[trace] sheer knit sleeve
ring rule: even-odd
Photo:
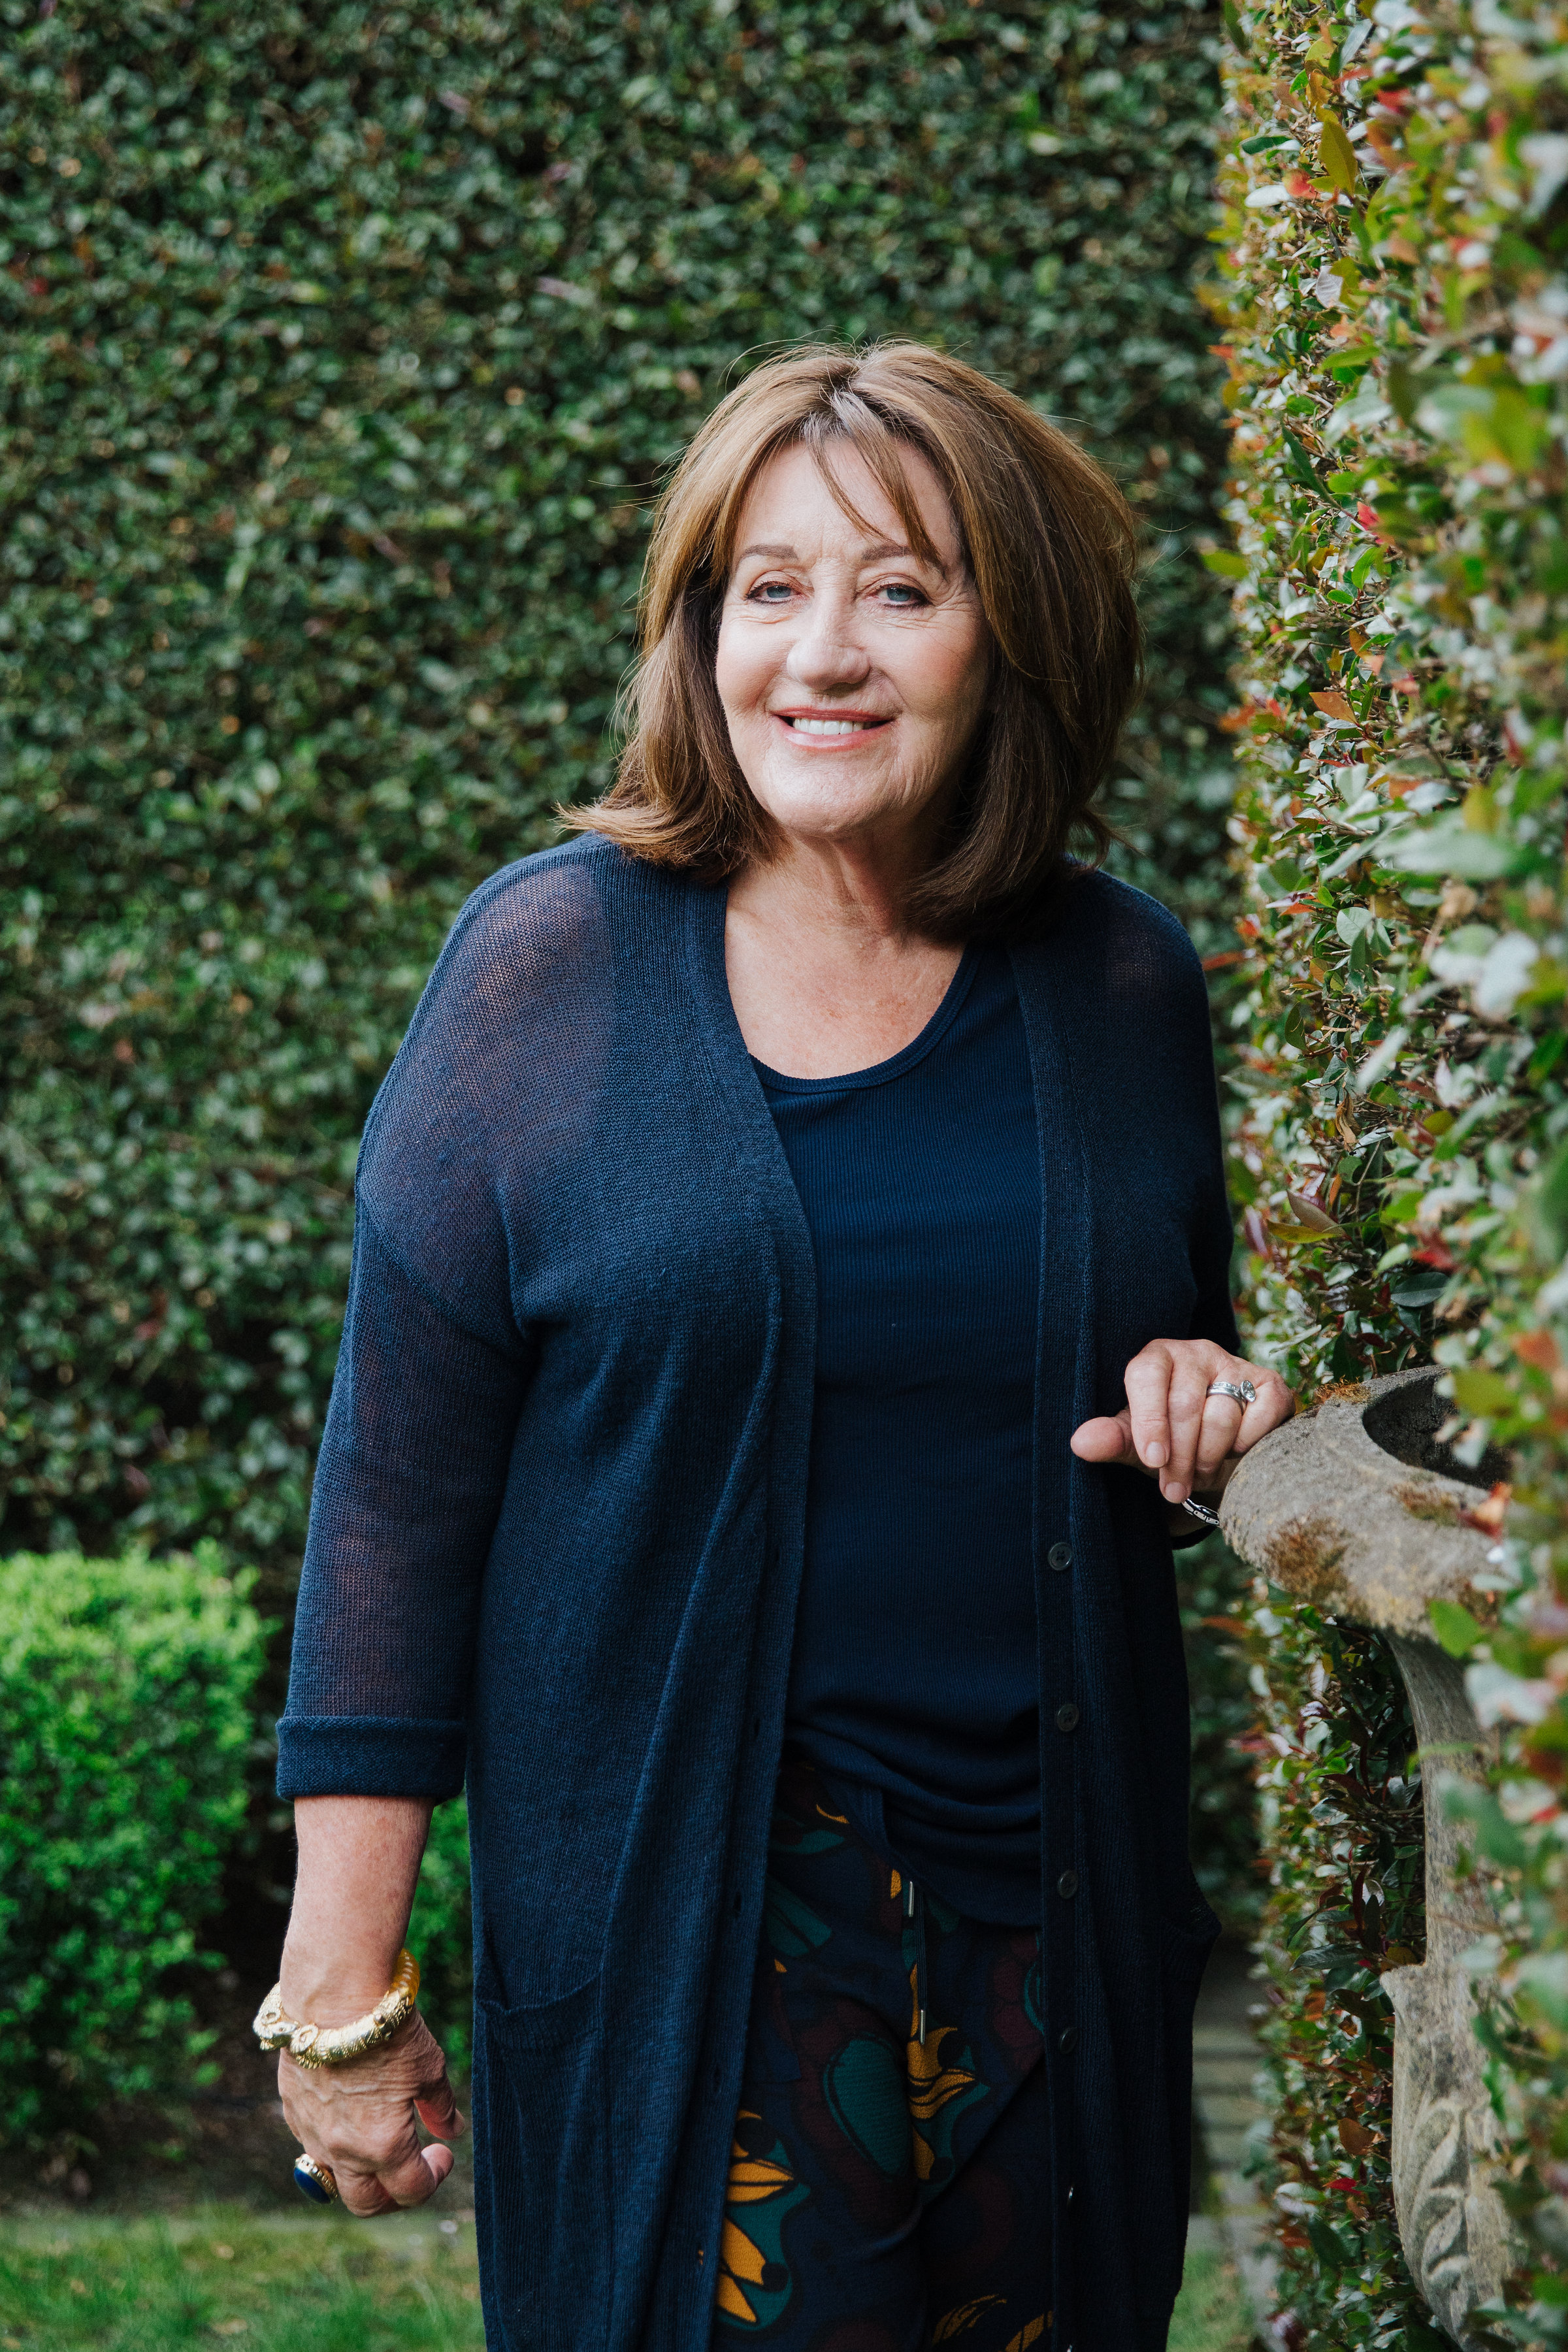
[[[1118,1016],[1137,1040],[1141,1067],[1128,1091],[1165,1160],[1180,1134],[1187,1250],[1195,1292],[1187,1329],[1161,1336],[1207,1339],[1236,1354],[1241,1350],[1230,1283],[1235,1235],[1226,1182],[1207,985],[1196,953],[1181,925],[1166,909],[1145,898],[1115,939],[1110,962],[1111,992]],[[1171,1530],[1172,1549],[1181,1550],[1208,1539],[1210,1528],[1190,1518]],[[1127,892],[1121,904],[1128,908],[1136,895]]]
[[[1224,1150],[1210,1037],[1207,991],[1192,1010],[1195,1111],[1203,1125],[1204,1194],[1193,1242],[1193,1263],[1199,1288],[1188,1337],[1210,1340],[1233,1352],[1241,1352],[1231,1282],[1235,1232],[1226,1178]]]
[[[1234,1352],[1239,1344],[1230,1284],[1235,1232],[1227,1192],[1207,984],[1196,952],[1183,926],[1168,909],[1138,892],[1097,875],[1089,904],[1103,928],[1107,1006],[1116,1029],[1129,1041],[1131,1054],[1125,1082],[1125,1103],[1141,1133],[1142,1148],[1153,1155],[1150,1188],[1163,1189],[1173,1163],[1180,1162],[1188,1255],[1197,1292],[1188,1329],[1161,1336],[1209,1339]]]
[[[482,1580],[502,1502],[536,1346],[513,1286],[541,1247],[531,1223],[568,1103],[592,1099],[594,1072],[561,1041],[582,1029],[582,922],[574,919],[574,877],[546,872],[521,884],[504,875],[478,893],[454,930],[369,1118],[358,1175],[354,1259],[339,1363],[317,1468],[285,1715],[279,1724],[279,1793],[451,1796],[463,1786],[468,1692]]]
[[[395,1794],[439,1799],[456,1794],[464,1781],[466,1697],[479,1580],[501,1499],[524,1383],[523,1362],[467,1330],[400,1266],[363,1204],[358,1212],[353,1273],[340,1360],[320,1457],[296,1626],[287,1713],[279,1725],[279,1794]]]

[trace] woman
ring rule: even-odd
[[[1193,2000],[1215,1927],[1186,1860],[1187,1713],[1170,1540],[1203,1531],[1184,1507],[1292,1407],[1279,1380],[1238,1359],[1226,1286],[1230,1249],[1203,981],[1180,927],[1152,901],[1068,858],[1069,835],[1105,840],[1092,806],[1138,681],[1129,511],[1099,467],[1017,400],[958,362],[909,344],[795,353],[753,373],[698,435],[664,499],[648,560],[634,728],[616,786],[572,843],[496,875],[460,917],[370,1118],[362,1161],[354,1278],[314,1500],[279,1780],[297,1805],[300,1873],[278,1995],[289,2021],[342,2027],[388,1990],[432,1806],[467,1783],[474,1857],[479,2234],[490,2345],[699,2350],[713,2339],[829,2352],[1162,2346],[1183,2263]],[[350,2064],[280,2064],[284,2106],[321,2185],[359,2213],[421,2202],[446,2176],[458,2118],[435,2043],[401,2000]]]

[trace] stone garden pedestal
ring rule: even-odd
[[[1478,1775],[1489,1744],[1466,1698],[1462,1668],[1431,1638],[1427,1604],[1437,1597],[1461,1601],[1484,1618],[1490,1603],[1473,1580],[1482,1576],[1492,1538],[1461,1522],[1502,1469],[1491,1462],[1467,1475],[1435,1438],[1450,1408],[1436,1393],[1430,1369],[1382,1379],[1331,1398],[1266,1438],[1243,1459],[1222,1500],[1221,1528],[1237,1555],[1280,1587],[1330,1614],[1377,1629],[1389,1641],[1407,1689],[1424,1767],[1427,1958],[1383,1976],[1395,2012],[1392,2168],[1402,2243],[1413,2276],[1446,2335],[1467,2349],[1479,2342],[1470,2313],[1498,2298],[1510,2262],[1505,2213],[1487,2180],[1493,2125],[1472,2023],[1475,2000],[1458,1956],[1495,1924],[1480,1890],[1455,1877],[1457,1835],[1440,1799],[1446,1775]]]

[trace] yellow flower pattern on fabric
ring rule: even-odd
[[[986,2095],[986,2086],[979,2082],[965,2047],[956,2063],[944,2064],[942,2046],[958,2033],[957,2028],[928,2024],[925,2042],[920,2042],[916,1971],[910,1969],[911,2020],[907,2046],[908,2102],[912,2126],[913,2153],[917,2179],[923,2184],[931,2180],[940,2158],[947,2153],[957,2112],[944,2119],[943,2113],[957,2099],[966,2106]]]
[[[766,2325],[783,2310],[791,2292],[789,2271],[783,2255],[783,2224],[787,2213],[809,2193],[792,2173],[783,2144],[775,2144],[765,2155],[746,2145],[747,2126],[759,2126],[762,2118],[743,2107],[738,2116],[729,2174],[714,2302],[716,2313],[732,2324],[752,2326]],[[745,2215],[745,2226],[735,2216],[738,2211]]]
[[[919,2337],[938,2352],[1047,2352],[1040,2311],[1047,2258],[1037,2222],[1048,2199],[1036,1931],[973,1923],[870,1848],[826,1795],[808,1759],[785,1756],[770,1833],[766,1897],[722,2220],[710,2271],[714,2344],[795,2352],[844,2336],[844,2322],[885,2318],[900,2341]],[[1012,2130],[987,2137],[1021,2095]],[[993,2152],[986,2165],[967,2164],[984,2138]]]
[[[950,2343],[970,2329],[988,2312],[1005,2308],[1005,2298],[995,2294],[984,2294],[943,2314],[933,2325],[931,2334],[932,2346]]]

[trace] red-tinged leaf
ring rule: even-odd
[[[1233,966],[1242,960],[1242,951],[1238,950],[1218,952],[1201,959],[1201,967],[1205,972],[1216,971]]]
[[[1310,698],[1318,709],[1330,718],[1353,721],[1355,715],[1345,695],[1341,690],[1331,689],[1327,691],[1312,691]]]
[[[1457,1262],[1452,1253],[1445,1242],[1438,1237],[1412,1254],[1412,1263],[1425,1265],[1446,1272],[1453,1271]]]
[[[1513,1343],[1514,1353],[1523,1361],[1540,1370],[1549,1372],[1556,1370],[1561,1363],[1561,1358],[1553,1335],[1546,1329],[1538,1329],[1517,1336]]]
[[[1495,1484],[1486,1501],[1470,1509],[1459,1512],[1459,1523],[1495,1538],[1502,1532],[1512,1491],[1510,1484],[1505,1481]]]
[[[1392,545],[1396,544],[1389,533],[1383,529],[1380,519],[1375,509],[1363,499],[1358,504],[1356,509],[1356,520],[1368,534],[1382,544]]]
[[[1479,1536],[1500,1536],[1503,1523],[1510,1512],[1510,1501],[1514,1493],[1507,1479],[1499,1479],[1485,1503],[1477,1503],[1477,1508],[1460,1511],[1460,1527],[1474,1527]]]

